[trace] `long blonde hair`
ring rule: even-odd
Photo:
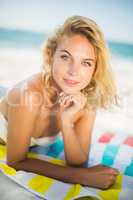
[[[102,32],[96,23],[92,20],[86,17],[80,16],[71,16],[65,21],[63,25],[59,27],[55,30],[54,34],[49,37],[46,42],[43,46],[42,48],[43,56],[43,61],[44,65],[43,69],[42,78],[44,82],[45,88],[49,89],[46,91],[52,96],[56,91],[50,84],[52,77],[51,72],[52,60],[57,47],[63,36],[68,36],[68,37],[75,34],[79,34],[85,36],[93,46],[95,51],[96,57],[96,66],[95,71],[91,80],[87,87],[86,87],[81,91],[87,98],[87,105],[85,105],[89,108],[92,107],[92,106],[96,108],[97,107],[106,108],[112,105],[117,104],[117,99],[116,88],[113,75],[111,69],[109,65],[109,55],[107,46],[103,35]]]

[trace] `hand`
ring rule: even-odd
[[[117,169],[104,166],[104,165],[99,164],[99,165],[94,166],[89,168],[84,168],[80,170],[83,170],[82,175],[83,179],[81,180],[83,180],[81,184],[86,185],[84,186],[95,187],[101,189],[107,189],[115,183],[116,179],[116,177],[119,173],[119,171]]]
[[[77,113],[79,110],[83,109],[87,101],[86,97],[80,92],[75,94],[67,94],[63,92],[61,94],[60,92],[59,100],[60,108],[62,112],[62,117],[65,118],[69,118],[69,119],[73,118],[73,115]]]

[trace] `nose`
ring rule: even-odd
[[[74,65],[70,65],[68,69],[68,74],[71,75],[76,75],[78,71],[78,68]]]

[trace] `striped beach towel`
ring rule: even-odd
[[[5,163],[6,153],[6,147],[0,144],[0,169],[4,174],[23,187],[38,196],[48,200],[72,200],[76,199],[80,197],[92,197],[92,199],[113,200],[133,200],[133,136],[127,135],[122,135],[106,132],[99,137],[96,142],[92,144],[91,149],[89,162],[89,166],[92,166],[101,163],[107,166],[114,167],[119,169],[120,173],[117,177],[116,183],[110,188],[106,190],[102,190],[90,187],[84,187],[79,184],[72,184],[66,183],[44,176],[39,175],[34,173],[31,173],[23,171],[17,171],[9,166]],[[38,158],[43,160],[44,159],[52,163],[61,165],[65,165],[64,156],[64,147],[62,139],[58,138],[53,144],[48,145],[44,147],[42,146],[35,147],[30,148],[28,155],[29,157],[33,157]]]

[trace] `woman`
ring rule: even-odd
[[[23,170],[33,172],[60,180],[65,182],[74,183],[79,183],[83,185],[95,187],[104,189],[110,187],[115,181],[118,170],[99,165],[85,169],[84,165],[88,160],[93,125],[96,115],[96,111],[98,107],[106,108],[116,102],[116,93],[113,79],[109,68],[107,50],[103,35],[96,23],[90,19],[82,16],[72,16],[67,19],[62,26],[58,28],[52,36],[48,40],[43,48],[44,68],[43,72],[38,73],[14,86],[1,101],[0,108],[1,116],[8,121],[8,132],[7,136],[1,136],[1,141],[7,143],[7,164],[18,170]],[[30,145],[35,144],[40,140],[45,142],[45,138],[55,138],[58,134],[61,131],[64,143],[64,147],[66,163],[66,167],[55,165],[38,159],[26,157]]]

